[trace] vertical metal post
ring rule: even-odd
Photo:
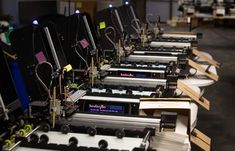
[[[170,8],[169,13],[169,19],[172,19],[173,13],[172,8],[173,10],[173,0],[170,0],[169,5],[169,10]]]
[[[2,108],[3,112],[5,116],[5,119],[8,120],[9,120],[9,117],[7,113],[7,110],[3,101],[1,94],[0,95],[0,105]]]
[[[72,0],[68,0],[68,13],[70,17],[70,13],[71,7],[70,9],[71,1]]]

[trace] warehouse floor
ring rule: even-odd
[[[198,125],[199,129],[206,133],[206,134],[212,138],[212,150],[221,151],[235,151],[235,133],[234,129],[235,125],[235,28],[207,28],[203,27],[196,30],[204,33],[204,38],[200,42],[199,48],[212,54],[214,58],[223,64],[222,68],[218,72],[220,78],[219,82],[212,86],[207,89],[205,95],[211,102],[211,111],[209,112],[203,110],[199,112],[199,118]]]
[[[197,128],[203,132],[207,135],[212,138],[212,151],[234,151],[235,149],[235,93],[235,28],[227,27],[228,28],[220,27],[215,28],[211,25],[204,25],[197,28],[193,32],[199,32],[203,33],[203,38],[199,42],[199,50],[209,52],[213,57],[213,58],[222,63],[222,68],[217,70],[218,74],[220,77],[219,82],[209,87],[207,87],[204,96],[211,101],[211,110],[207,111],[201,107],[198,116],[198,121]],[[200,151],[197,147],[193,146],[192,151]],[[175,30],[175,28],[170,28],[170,30]]]

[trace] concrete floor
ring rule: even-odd
[[[208,52],[213,56],[213,58],[222,63],[222,69],[217,70],[220,77],[219,82],[209,87],[207,87],[204,96],[211,101],[211,110],[207,111],[202,108],[201,107],[198,116],[198,121],[197,128],[203,132],[207,135],[212,138],[212,142],[211,151],[235,151],[235,28],[227,27],[228,28],[220,27],[215,28],[211,25],[204,25],[197,28],[193,32],[199,32],[203,33],[203,39],[199,41],[199,50],[203,51]],[[200,149],[193,145],[192,151],[199,151]],[[170,28],[171,30],[176,28]]]
[[[197,29],[195,31],[204,33],[204,38],[200,41],[199,48],[201,50],[209,52],[214,58],[223,64],[221,69],[217,70],[220,77],[220,81],[206,89],[205,95],[211,102],[211,111],[206,111],[202,109],[199,112],[198,119],[198,128],[203,132],[212,138],[212,150],[221,151],[235,151],[235,130],[234,132],[235,124],[235,28],[221,28],[223,27],[215,28],[209,28],[204,26]]]

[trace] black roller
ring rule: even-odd
[[[156,66],[160,64],[159,63],[157,60],[155,63]]]
[[[187,52],[187,48],[185,46],[183,49],[184,54],[185,53]]]
[[[17,120],[17,124],[19,127],[23,127],[23,126],[25,123],[24,119],[22,118],[24,117],[19,117]]]
[[[125,59],[124,64],[128,64],[130,63],[126,60]]]
[[[174,66],[175,62],[174,61],[170,61],[169,64],[170,66]]]
[[[119,91],[121,91],[125,88],[121,85],[119,85],[118,88]]]
[[[98,147],[99,145],[100,149],[106,149],[108,146],[108,142],[105,140],[103,139],[98,142]]]
[[[167,66],[165,71],[167,75],[168,74],[171,73],[172,69],[172,66]]]
[[[46,144],[48,143],[49,139],[49,137],[47,135],[43,134],[40,136],[40,140],[39,143]]]
[[[42,123],[41,126],[41,128],[43,132],[47,132],[50,131],[50,127],[51,128],[49,124],[47,123]]]
[[[118,129],[115,131],[115,136],[120,139],[124,137],[125,137],[125,133],[124,130]]]
[[[121,66],[119,65],[121,64],[117,63],[112,64],[116,67]]]
[[[158,98],[160,96],[156,94],[158,93],[151,93],[150,97],[153,98]]]
[[[98,86],[99,89],[103,89],[104,87],[104,85],[100,84]]]
[[[138,87],[138,91],[143,92],[144,91],[144,87],[140,86]]]
[[[129,90],[126,90],[126,94],[132,94],[133,93],[131,89],[127,89]]]
[[[145,62],[141,60],[139,63],[140,65],[144,65],[145,63]]]
[[[70,132],[70,128],[69,125],[62,125],[60,131],[64,134],[66,134]]]
[[[132,63],[132,66],[136,67],[138,65],[135,63],[136,62]]]
[[[87,133],[91,136],[95,136],[97,134],[97,130],[94,128],[90,127],[89,129],[88,127]]]
[[[77,146],[78,144],[78,139],[74,137],[71,137],[69,140],[69,146]]]
[[[149,47],[148,45],[147,50],[149,50],[150,52],[151,48],[150,45]]]
[[[38,134],[32,134],[30,137],[30,142],[34,144],[38,143],[39,139],[39,138]]]
[[[106,93],[112,94],[112,89],[111,88],[107,88],[106,91]]]
[[[156,90],[162,92],[164,90],[164,86],[160,85],[157,85],[156,88]]]
[[[92,92],[92,88],[88,87],[90,88],[87,88],[87,92]]]
[[[152,67],[153,63],[147,63],[148,68],[149,67]]]

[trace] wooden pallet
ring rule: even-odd
[[[190,141],[202,149],[206,151],[210,151],[211,145],[211,138],[210,138],[197,129],[195,128],[191,133],[190,137]]]
[[[221,66],[221,64],[213,59],[210,58],[200,51],[194,48],[193,47],[192,52],[193,54],[206,61],[210,64],[218,68],[222,67]]]
[[[182,91],[192,99],[198,104],[208,110],[210,110],[210,104],[209,100],[208,100],[202,96],[200,96],[202,95],[196,92],[191,88],[189,87],[180,80],[178,80],[177,83],[177,88],[181,90]]]
[[[201,72],[206,76],[212,79],[213,80],[218,81],[219,77],[219,76],[211,72],[207,69],[203,68],[202,66],[195,62],[190,59],[188,59],[188,65],[196,69],[196,70]]]

